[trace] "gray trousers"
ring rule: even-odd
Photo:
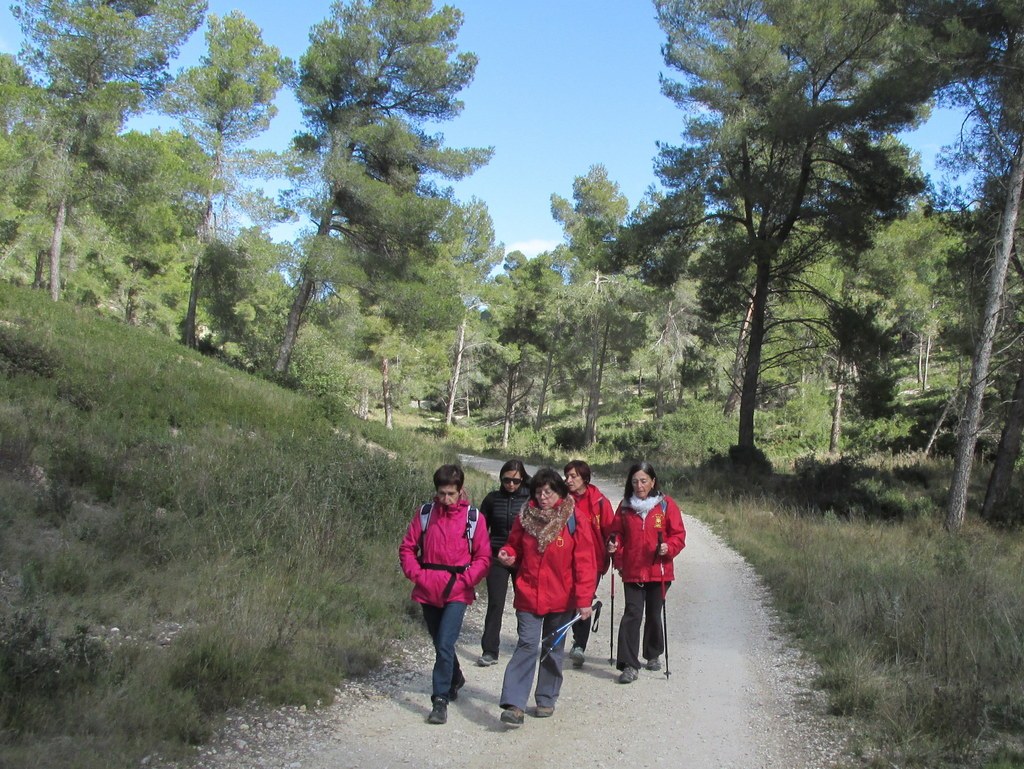
[[[534,690],[535,703],[539,706],[554,707],[563,681],[562,667],[566,633],[562,637],[536,669],[538,660],[548,647],[541,649],[541,639],[569,621],[575,613],[569,611],[540,615],[517,610],[518,642],[505,670],[500,702],[502,708],[514,706],[525,710],[536,670],[536,686]]]

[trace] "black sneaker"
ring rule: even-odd
[[[648,660],[645,666],[646,669],[650,671],[660,671],[662,666],[659,657],[655,657]]]
[[[500,714],[500,721],[510,726],[517,727],[524,723],[524,711],[517,707],[513,706],[509,706]]]
[[[478,659],[476,664],[479,666],[484,667],[490,666],[496,664],[498,660],[497,655],[488,652],[484,652]]]
[[[448,702],[442,697],[436,696],[432,698],[433,707],[427,719],[427,723],[436,725],[445,724],[447,720],[447,710]]]
[[[447,697],[451,701],[457,701],[459,694],[459,690],[464,687],[466,680],[460,669],[453,681]]]
[[[635,668],[627,666],[622,671],[620,675],[617,679],[618,683],[625,684],[631,683],[636,681],[638,677],[638,672]]]

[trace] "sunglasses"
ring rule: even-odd
[[[508,484],[519,485],[523,482],[521,478],[508,477],[504,477],[500,479],[503,484]]]

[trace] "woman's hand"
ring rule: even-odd
[[[592,615],[592,607],[590,606],[579,608],[579,614],[581,620],[589,620]]]
[[[500,563],[507,568],[511,568],[515,563],[515,556],[511,554],[505,549],[501,548],[498,552],[497,556]]]
[[[657,549],[657,553],[659,556],[663,556],[667,555],[668,551],[668,547],[667,543],[661,543]]]
[[[617,540],[613,535],[608,541],[607,546],[607,552],[610,554],[614,554],[617,550]]]

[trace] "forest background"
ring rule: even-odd
[[[907,587],[929,574],[937,589],[918,591],[911,623],[928,647],[910,655],[925,674],[881,717],[929,760],[987,749],[994,734],[1019,733],[1024,711],[1002,671],[1021,670],[1019,602],[1004,574],[1020,573],[1020,506],[1016,476],[1024,409],[1024,361],[1017,306],[1023,269],[1016,250],[1024,159],[1023,8],[1008,0],[702,2],[659,0],[652,5],[662,31],[665,98],[679,107],[677,137],[658,145],[656,186],[631,205],[598,156],[549,209],[563,241],[529,257],[497,242],[486,202],[458,199],[453,185],[488,165],[491,147],[450,149],[439,127],[457,119],[479,59],[458,46],[462,12],[426,0],[336,3],[310,31],[309,47],[295,62],[264,41],[264,32],[240,13],[210,16],[201,1],[24,2],[11,7],[25,37],[19,56],[0,56],[0,274],[9,311],[0,335],[11,403],[3,424],[3,461],[27,507],[9,501],[6,546],[14,598],[5,622],[5,733],[19,751],[37,742],[40,712],[54,715],[25,693],[94,687],[96,678],[128,687],[154,662],[138,649],[111,659],[89,628],[114,626],[116,611],[81,598],[93,592],[100,552],[183,569],[180,555],[196,545],[211,568],[281,547],[296,535],[276,517],[298,503],[259,470],[282,469],[304,438],[324,452],[341,439],[371,465],[401,464],[400,453],[375,457],[372,445],[442,445],[554,460],[584,454],[596,465],[650,457],[740,517],[721,521],[739,541],[757,528],[737,500],[770,498],[774,509],[798,512],[796,541],[804,542],[807,513],[822,524],[857,521],[878,537],[925,533],[912,579],[898,578],[866,602],[862,633],[895,641],[881,658],[905,674]],[[359,640],[305,639],[290,593],[307,564],[262,576],[275,632],[228,637],[206,608],[151,596],[165,617],[189,617],[191,640],[167,676],[168,689],[189,703],[171,727],[173,738],[201,739],[204,719],[240,695],[310,698],[310,682],[283,660],[304,642],[325,655],[313,670],[341,676],[374,660],[358,661]],[[965,186],[928,182],[901,136],[943,104],[965,115],[944,161]],[[164,346],[108,369],[84,312],[181,344],[177,359]],[[886,699],[858,666],[876,665],[878,650],[840,653],[839,712],[876,711]],[[304,534],[301,550],[320,566],[335,551],[341,520],[327,512],[354,490],[313,475],[327,496],[305,506],[326,516]],[[227,406],[232,416],[213,416],[220,398],[265,379],[269,404],[294,392],[300,417],[252,414],[257,402]],[[281,89],[292,89],[303,126],[287,147],[251,150],[274,116]],[[164,378],[181,360],[244,373],[253,384],[225,386],[225,393]],[[286,430],[261,460],[211,434],[215,424],[249,435]],[[89,542],[88,556],[20,548],[41,525],[61,541]],[[173,72],[177,50],[205,23],[205,45],[199,64]],[[203,458],[233,476],[230,491],[207,472],[179,476]],[[165,393],[154,402],[127,391],[109,401],[124,379]],[[139,592],[138,575],[126,562],[106,578]],[[139,130],[138,117],[158,113],[177,121],[175,128]],[[358,521],[371,543],[394,534],[385,521]],[[74,681],[44,676],[38,663],[62,658]],[[379,471],[398,490],[398,519],[415,500],[387,469]],[[318,612],[338,588],[302,589]],[[280,222],[305,221],[293,241],[275,239]],[[39,405],[28,382],[51,388],[57,407]],[[241,584],[201,571],[211,584],[241,595]],[[791,603],[797,613],[814,606],[804,585]],[[50,311],[23,292],[37,293],[59,306]],[[251,526],[242,539],[227,509]],[[992,598],[992,612],[979,611],[978,593]],[[966,576],[981,551],[986,570]],[[351,484],[367,483],[330,463]]]

